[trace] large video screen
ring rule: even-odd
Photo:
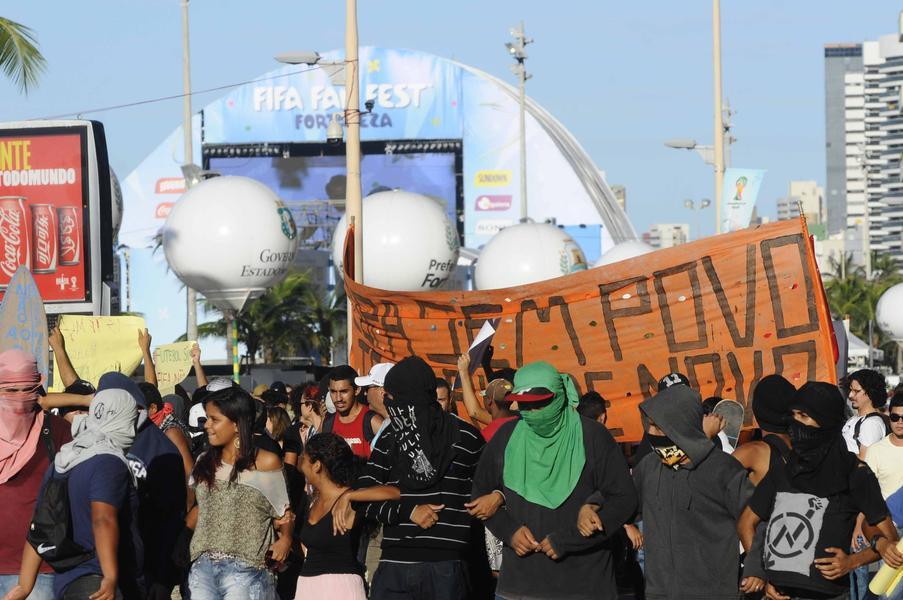
[[[342,207],[345,196],[345,156],[293,156],[289,157],[211,156],[207,168],[222,175],[241,175],[260,181],[275,191],[292,211],[304,245],[330,244],[329,233],[342,215]],[[457,223],[457,209],[456,154],[452,152],[425,152],[421,153],[366,154],[362,157],[361,168],[362,189],[365,196],[381,191],[396,189],[418,193],[434,198],[444,205],[451,222]]]

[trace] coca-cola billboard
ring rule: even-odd
[[[16,269],[23,265],[31,269],[43,300],[47,303],[84,301],[88,299],[91,282],[85,256],[85,219],[88,195],[87,183],[84,179],[86,166],[86,140],[83,132],[50,134],[4,131],[0,128],[0,295],[4,292]]]

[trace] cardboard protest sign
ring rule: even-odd
[[[752,387],[765,375],[779,372],[797,387],[809,380],[835,381],[831,322],[813,252],[803,222],[793,220],[733,232],[556,279],[508,289],[466,292],[395,292],[369,288],[345,277],[353,318],[351,362],[359,372],[366,372],[376,362],[396,362],[412,353],[424,357],[445,378],[455,375],[457,356],[466,351],[487,319],[502,319],[494,339],[493,368],[518,367],[535,360],[547,360],[574,379],[581,392],[595,389],[609,401],[608,426],[620,441],[636,441],[643,435],[637,405],[655,393],[658,379],[670,371],[684,372],[705,397],[714,395],[735,399],[747,408]],[[751,423],[752,411],[747,409],[747,424]]]
[[[146,327],[143,317],[131,316],[109,316],[103,317],[62,315],[57,325],[65,339],[66,351],[79,377],[90,382],[96,386],[101,375],[111,371],[117,371],[130,376],[141,362],[142,354],[138,344],[137,331]],[[63,391],[63,386],[61,381],[55,381],[51,391]]]
[[[47,380],[49,361],[49,352],[47,322],[42,298],[31,272],[25,267],[19,267],[15,272],[6,289],[0,309],[0,351],[12,349],[21,349],[34,355],[37,361],[38,370]]]
[[[193,341],[187,341],[157,346],[153,354],[154,364],[158,382],[158,390],[162,396],[174,393],[176,385],[184,381],[192,367],[191,350],[197,343]]]

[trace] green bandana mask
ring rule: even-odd
[[[514,382],[515,392],[537,387],[546,388],[553,392],[554,397],[548,405],[540,409],[523,411],[506,447],[503,477],[505,485],[532,503],[554,509],[561,505],[573,492],[585,464],[585,452],[581,420],[575,409],[578,401],[577,391],[569,376],[561,374],[551,365],[543,361],[526,365],[517,371]]]

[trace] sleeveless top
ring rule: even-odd
[[[784,440],[778,436],[773,434],[769,434],[763,437],[762,441],[766,443],[770,449],[769,472],[776,468],[782,468],[786,463],[788,457],[791,450]]]
[[[364,568],[356,559],[361,538],[362,518],[358,514],[351,530],[342,535],[333,535],[333,519],[330,506],[329,511],[315,523],[304,521],[300,536],[301,541],[308,551],[303,564],[301,573],[301,577],[312,577],[327,574],[352,574],[363,576]]]
[[[365,420],[369,420],[371,411],[363,407],[355,418],[351,423],[343,423],[337,413],[335,417],[332,431],[346,440],[355,455],[364,459],[368,459],[371,452],[371,447],[364,433],[364,426]]]

